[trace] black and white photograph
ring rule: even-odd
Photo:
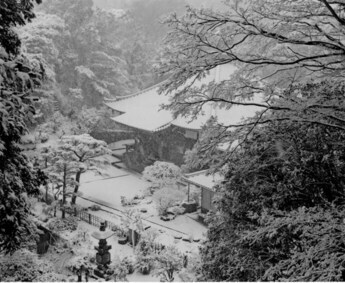
[[[266,281],[320,282],[345,281],[345,0],[0,0],[0,282],[248,282]]]

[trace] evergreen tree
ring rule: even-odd
[[[1,2],[0,7],[1,26],[0,33],[0,249],[6,252],[14,252],[20,245],[27,234],[35,235],[35,226],[29,216],[29,210],[28,195],[38,194],[38,187],[41,181],[38,177],[39,173],[33,169],[19,147],[19,143],[22,135],[26,132],[25,117],[29,112],[34,113],[30,96],[34,88],[38,87],[43,76],[42,66],[38,64],[32,64],[24,57],[19,55],[20,41],[13,29],[15,26],[23,25],[34,17],[32,10],[35,2],[30,0],[14,1],[6,0]]]

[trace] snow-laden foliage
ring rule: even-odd
[[[154,192],[153,197],[152,197],[156,205],[158,212],[159,215],[165,215],[167,211],[167,209],[179,203],[186,198],[186,194],[182,192],[179,190],[168,187],[157,190],[157,191]]]
[[[207,240],[201,249],[202,261],[202,272],[205,279],[218,281],[267,280],[301,281],[318,280],[344,280],[343,275],[343,216],[344,210],[343,177],[345,173],[344,158],[343,131],[315,125],[314,126],[285,122],[283,127],[278,126],[282,124],[267,125],[255,130],[238,151],[229,157],[228,170],[225,180],[215,200],[217,209],[215,213],[211,213],[208,219],[209,225]]]
[[[45,274],[49,281],[57,281],[55,280],[51,280],[57,277],[54,271],[54,268],[51,263],[47,262],[44,260],[38,258],[37,254],[24,249],[16,251],[13,255],[1,256],[0,259],[0,280],[3,282],[27,282],[40,281],[40,278]]]
[[[181,170],[180,168],[172,163],[159,161],[156,161],[153,165],[149,166],[146,167],[143,172],[143,177],[147,180],[151,182],[153,187],[156,187],[161,188],[167,186],[176,186],[177,182],[178,181],[179,181],[182,175]]]
[[[41,165],[42,169],[46,174],[49,178],[50,186],[54,196],[54,201],[51,206],[54,206],[54,217],[56,214],[56,210],[58,207],[62,208],[62,218],[65,218],[65,212],[64,208],[69,206],[67,203],[67,198],[76,195],[73,191],[73,187],[79,185],[74,177],[77,173],[79,169],[78,168],[79,163],[76,161],[74,159],[73,153],[64,151],[62,148],[58,147],[56,148],[46,147],[41,149]],[[45,189],[49,190],[49,186]]]
[[[38,8],[39,16],[35,23],[23,32],[26,44],[26,53],[35,55],[43,54],[42,61],[47,62],[47,69],[52,70],[52,75],[56,81],[53,87],[55,98],[69,101],[75,99],[68,93],[70,88],[80,88],[82,97],[79,106],[86,105],[94,107],[101,105],[104,98],[116,95],[125,95],[136,91],[144,85],[152,84],[153,80],[152,72],[148,72],[151,68],[152,56],[147,55],[155,53],[147,43],[144,36],[138,28],[133,18],[126,11],[122,18],[107,11],[94,8],[92,0],[75,1],[57,0],[47,0]],[[73,111],[73,108],[65,107],[63,111]],[[37,37],[36,45],[32,39]]]
[[[29,211],[28,196],[37,194],[40,181],[36,172],[21,151],[19,144],[22,135],[26,134],[27,128],[25,123],[26,117],[35,113],[30,96],[35,88],[39,87],[44,74],[42,67],[31,63],[26,57],[18,55],[20,43],[19,39],[13,28],[19,25],[25,25],[26,21],[30,20],[34,17],[34,13],[32,12],[34,1],[25,0],[20,3],[16,1],[10,1],[4,0],[0,6],[1,27],[0,32],[0,250],[7,252],[13,252],[18,248],[25,237],[29,234],[34,235],[36,231],[35,226],[29,217]]]
[[[235,140],[244,141],[254,128],[275,121],[288,121],[323,125],[334,128],[345,129],[345,105],[342,96],[344,85],[343,81],[344,71],[344,49],[345,30],[344,5],[343,1],[315,0],[295,1],[247,0],[249,1],[226,1],[222,10],[200,9],[188,8],[184,16],[171,15],[165,22],[170,27],[159,68],[160,74],[169,76],[160,89],[172,93],[173,97],[169,106],[176,114],[188,115],[192,116],[200,112],[203,105],[211,105],[231,111],[238,105],[257,106],[258,112],[256,117],[235,124],[230,118],[224,126],[213,120],[207,128],[209,134],[200,147],[199,155],[208,157],[214,155],[218,161],[226,161],[226,154],[219,158],[215,154],[220,145],[228,145],[226,153],[231,150],[231,145]],[[222,74],[224,78],[199,87],[191,84],[205,77],[213,68],[230,66],[232,71]],[[300,90],[313,89],[308,96],[300,95]],[[268,115],[272,111],[282,113],[274,117]]]
[[[155,273],[156,275],[161,277],[161,280],[164,280],[164,282],[173,282],[174,280],[174,274],[175,274],[181,270],[183,266],[183,257],[176,247],[172,246],[169,246],[165,248],[156,256],[155,267]]]
[[[121,218],[123,227],[127,231],[130,229],[134,230],[132,231],[142,232],[144,231],[144,227],[142,222],[142,218],[140,213],[138,210],[134,210],[133,209],[129,210],[125,210],[123,213],[123,215]]]
[[[53,231],[58,233],[64,231],[70,231],[72,232],[77,230],[78,226],[78,218],[74,218],[76,217],[69,216],[69,217],[64,219],[54,218],[50,219],[47,225],[48,225],[48,228]]]
[[[95,74],[88,68],[84,66],[77,66],[75,69],[79,75],[84,76],[85,76],[90,79],[93,79],[95,76]]]
[[[0,12],[2,20],[2,28],[0,32],[0,46],[2,46],[6,52],[10,54],[16,55],[20,52],[21,41],[17,33],[13,29],[13,27],[18,26],[24,26],[28,21],[30,22],[35,16],[33,10],[35,2],[38,4],[41,3],[41,0],[25,0],[20,2],[16,1],[6,0],[2,0],[3,5],[1,7]]]
[[[79,270],[82,267],[91,270],[95,267],[94,266],[91,262],[90,260],[92,256],[91,253],[88,255],[79,255],[75,256],[68,261],[66,265],[66,266],[70,271],[75,272],[75,270]]]
[[[62,189],[63,204],[65,204],[67,196],[72,196],[71,204],[75,204],[78,193],[81,174],[85,173],[87,171],[91,170],[97,173],[101,174],[100,167],[107,162],[96,160],[95,158],[101,156],[110,152],[105,142],[93,138],[87,134],[80,135],[63,136],[59,145],[54,148],[45,148],[41,151],[43,153],[41,162],[43,167],[48,173],[52,182]]]
[[[258,219],[261,227],[254,231],[249,231],[240,241],[243,246],[249,247],[252,252],[261,254],[263,258],[268,256],[269,260],[277,263],[269,267],[265,272],[262,280],[277,281],[344,281],[344,269],[343,265],[345,258],[344,252],[345,246],[343,239],[345,235],[344,218],[344,211],[343,207],[335,208],[334,207],[324,208],[317,207],[309,208],[302,207],[287,214],[281,211],[279,217],[265,213]]]
[[[113,273],[110,276],[110,278],[114,280],[115,282],[118,281],[122,281],[120,282],[127,281],[126,277],[128,274],[128,269],[124,262],[118,258],[118,259],[113,260],[111,264],[109,266],[109,273]]]

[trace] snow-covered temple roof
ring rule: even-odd
[[[204,171],[193,172],[195,173],[186,174],[183,176],[183,180],[194,185],[208,189],[213,191],[214,186],[220,183],[224,178],[221,174],[217,173],[213,175],[209,175],[207,174],[207,170],[202,170]]]
[[[162,108],[162,104],[169,104],[172,95],[159,94],[158,91],[160,84],[158,84],[134,94],[112,100],[105,101],[105,105],[122,114],[112,118],[116,122],[131,127],[150,132],[154,132],[159,131],[173,125],[183,128],[193,130],[200,130],[211,116],[216,116],[219,122],[225,124],[232,124],[239,123],[242,118],[250,117],[254,115],[258,108],[253,106],[234,106],[230,109],[217,109],[210,103],[205,104],[203,108],[203,114],[200,113],[193,121],[191,118],[180,116],[174,119],[172,112]],[[194,83],[193,86],[200,86],[209,83],[213,81],[218,82],[228,79],[235,69],[232,65],[222,65],[211,70],[207,76],[201,80]]]

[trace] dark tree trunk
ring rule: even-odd
[[[62,217],[64,220],[65,216],[65,207],[64,207],[66,203],[66,195],[67,179],[66,181],[67,173],[67,168],[65,164],[64,168],[63,183],[62,205]]]
[[[49,188],[47,184],[45,187],[45,201],[48,205],[48,190]]]
[[[76,179],[75,179],[78,184],[75,185],[74,192],[74,196],[73,194],[71,204],[73,204],[73,206],[76,202],[76,197],[77,199],[76,193],[77,193],[79,189],[79,185],[80,179],[82,172],[82,170],[79,170],[76,174]]]

